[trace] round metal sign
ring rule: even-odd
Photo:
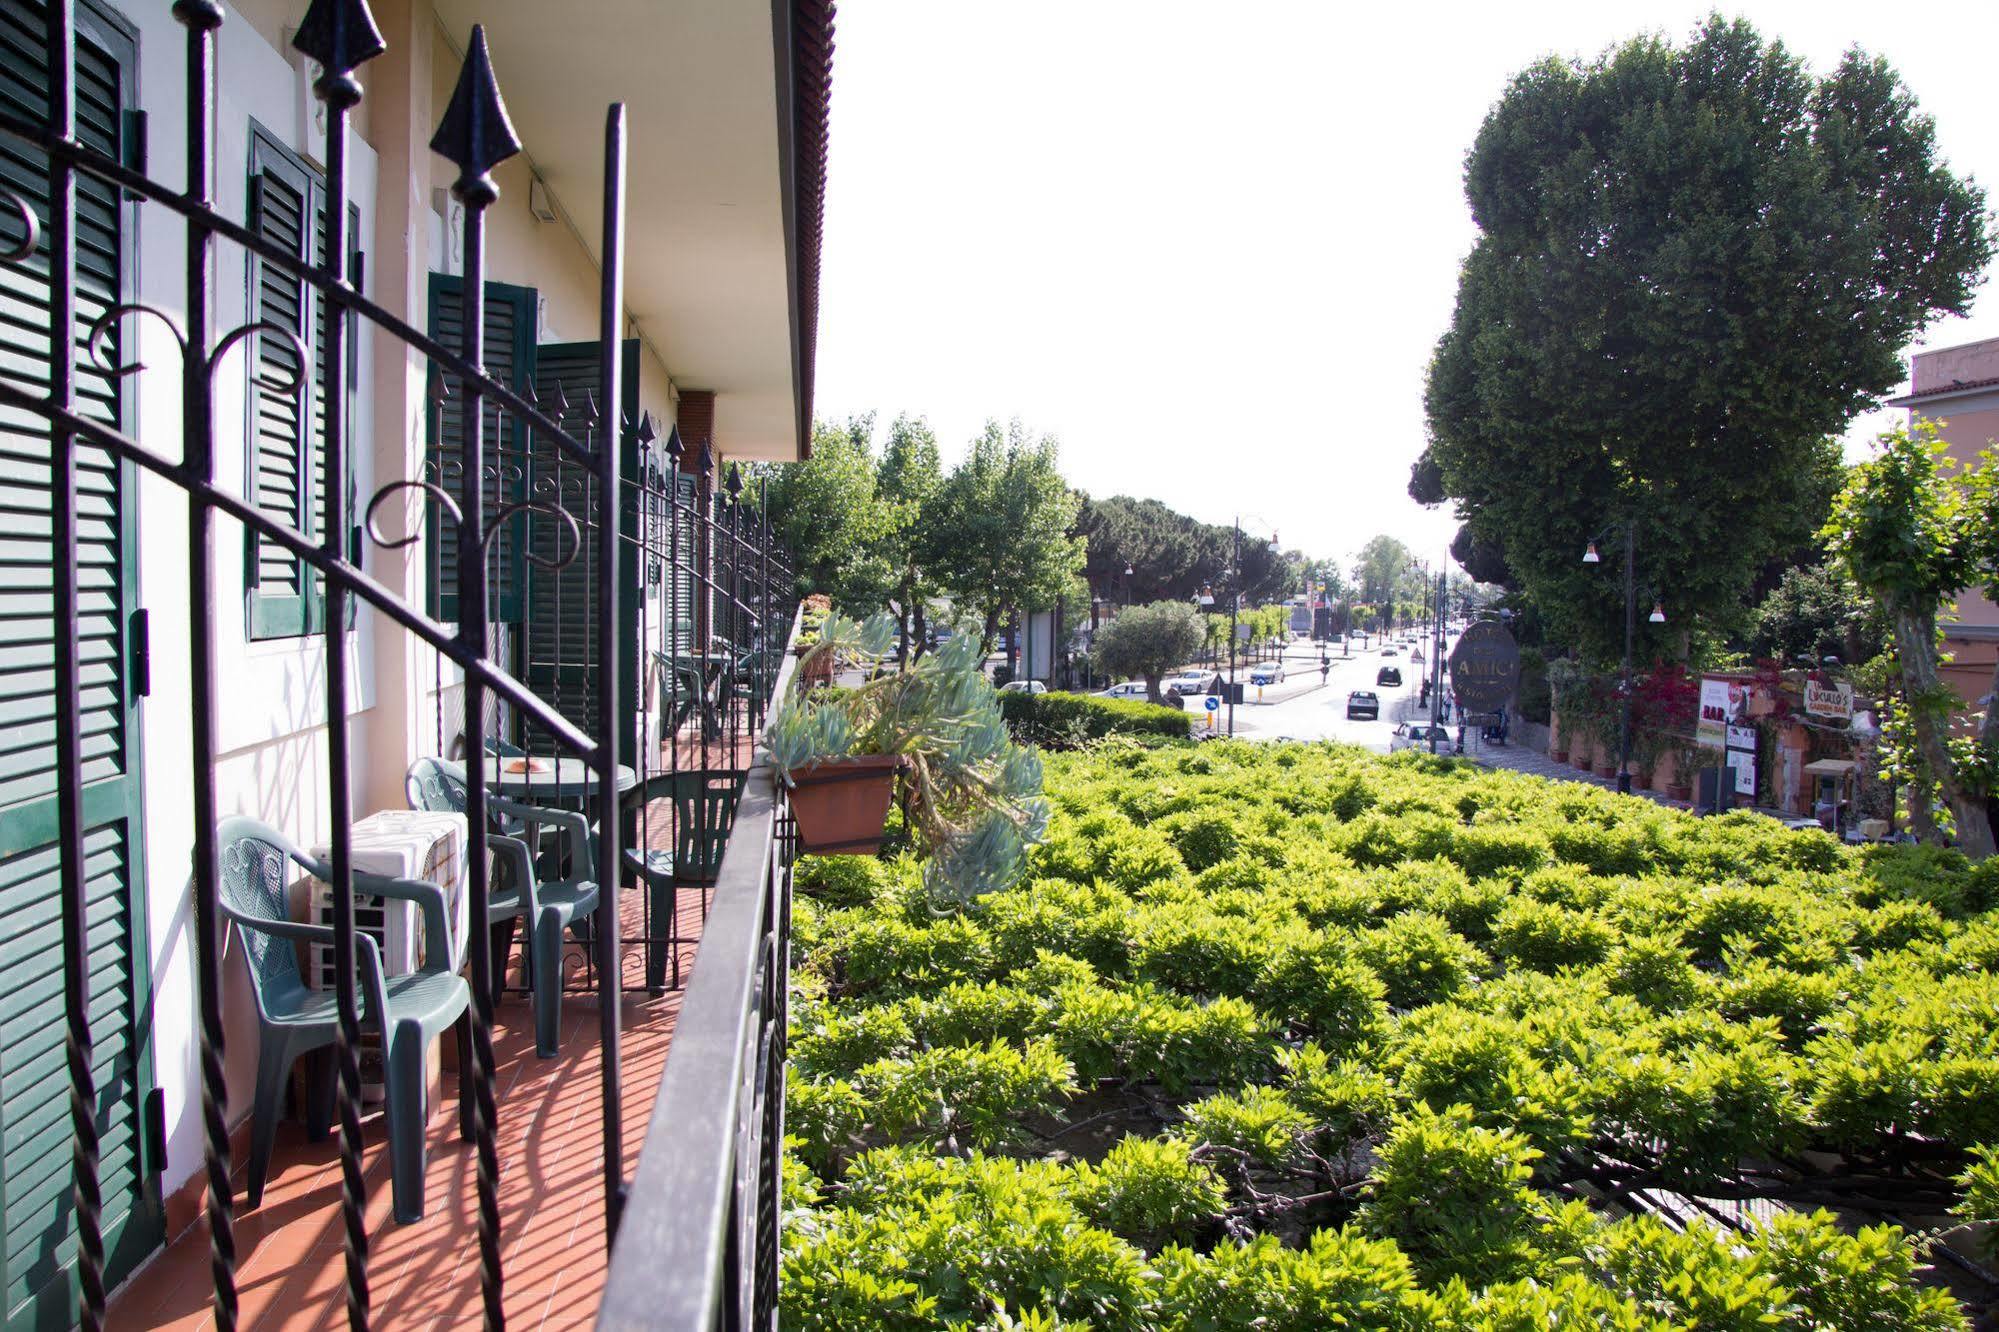
[[[1220,710],[1220,698],[1210,695],[1205,700],[1205,709],[1211,712]]]
[[[1448,660],[1452,686],[1461,709],[1466,713],[1494,713],[1506,706],[1516,693],[1519,677],[1519,648],[1509,632],[1497,621],[1480,621],[1468,627],[1452,651]]]

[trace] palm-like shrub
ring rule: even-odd
[[[1038,754],[1013,742],[993,690],[980,671],[977,644],[963,635],[896,671],[879,669],[893,651],[895,621],[885,613],[861,623],[833,614],[822,625],[820,641],[801,659],[807,665],[824,658],[870,668],[872,678],[852,689],[792,696],[773,716],[765,735],[776,768],[787,774],[821,762],[870,755],[891,755],[903,759],[907,817],[918,846],[929,856],[924,882],[938,902],[960,905],[1017,881],[1026,849],[1042,838],[1048,818]]]

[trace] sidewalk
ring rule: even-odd
[[[1566,763],[1557,762],[1545,755],[1516,745],[1483,744],[1476,737],[1475,730],[1468,728],[1466,734],[1467,756],[1483,766],[1525,773],[1551,780],[1588,784],[1609,790],[1615,790],[1616,779],[1584,771]],[[1672,799],[1661,793],[1635,788],[1631,794],[1670,808],[1688,810],[1692,808],[1691,802]]]

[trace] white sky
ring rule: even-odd
[[[1411,503],[1403,487],[1424,440],[1421,395],[1425,363],[1452,310],[1459,262],[1474,239],[1461,188],[1462,157],[1509,76],[1543,54],[1587,55],[1644,30],[1684,38],[1711,6],[1696,0],[1411,5],[1053,0],[848,0],[839,8],[817,390],[820,417],[927,415],[951,461],[990,416],[1057,435],[1070,481],[1094,495],[1148,495],[1206,520],[1277,530],[1286,546],[1342,558],[1382,530],[1439,555],[1456,521]],[[1772,0],[1730,6],[1824,72],[1851,43],[1888,57],[1937,124],[1941,150],[1956,170],[1999,184],[1999,117],[1993,97],[1999,2],[1973,0],[1902,4]],[[1999,336],[1999,295],[1988,285],[1969,318],[1934,325],[1927,346]],[[1859,422],[1851,442],[1897,413]]]

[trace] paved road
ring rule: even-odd
[[[1351,656],[1343,658],[1335,647],[1330,657],[1331,668],[1327,682],[1321,685],[1318,644],[1294,642],[1283,660],[1288,677],[1283,685],[1265,689],[1260,703],[1254,685],[1245,687],[1245,702],[1235,709],[1235,734],[1242,738],[1338,739],[1386,753],[1394,725],[1399,720],[1418,716],[1419,685],[1428,662],[1414,666],[1401,646],[1395,658],[1381,656],[1378,640],[1364,652],[1356,642]],[[1382,708],[1379,720],[1348,720],[1345,716],[1348,693],[1364,689],[1378,694]],[[1400,688],[1377,685],[1377,672],[1385,665],[1398,666],[1405,682]],[[1217,729],[1226,734],[1228,713],[1226,702],[1218,714]],[[1200,700],[1189,699],[1190,708],[1200,709]]]

